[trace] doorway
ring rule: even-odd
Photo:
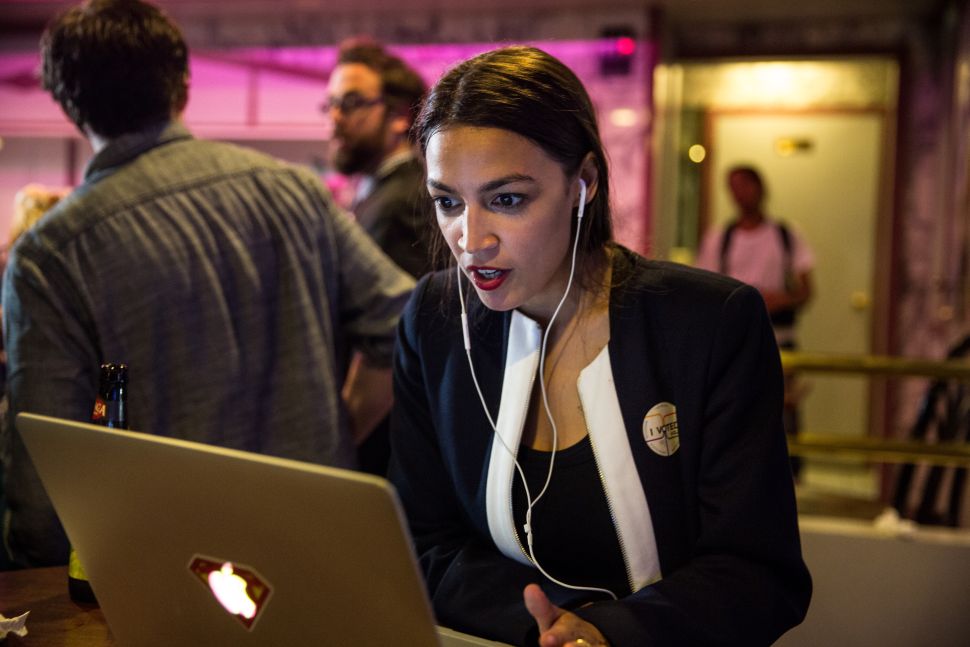
[[[710,162],[704,189],[709,198],[708,223],[722,224],[735,215],[724,181],[728,168],[737,164],[750,164],[762,170],[767,189],[766,214],[789,225],[807,240],[815,253],[814,298],[800,314],[798,325],[800,350],[855,355],[872,353],[874,275],[879,197],[880,166],[885,136],[885,117],[881,111],[771,112],[714,112],[708,113]],[[806,392],[800,407],[803,431],[851,436],[869,435],[870,384],[866,377],[813,374],[799,379]],[[876,481],[865,473],[841,484],[867,497],[876,493]],[[806,479],[819,478],[808,469]]]
[[[857,59],[780,61],[724,60],[675,65],[664,71],[666,105],[659,106],[659,113],[668,117],[663,138],[661,168],[676,175],[677,198],[658,200],[659,247],[675,260],[689,260],[706,228],[729,220],[735,214],[725,182],[726,169],[736,164],[752,164],[762,172],[767,188],[766,212],[799,230],[816,253],[815,297],[798,320],[800,349],[818,353],[870,354],[884,353],[886,296],[875,268],[884,266],[889,256],[885,233],[891,224],[892,166],[898,86],[898,67],[893,59],[868,57]],[[801,409],[803,431],[851,436],[880,435],[882,420],[882,393],[865,377],[813,373],[802,378],[808,387]],[[803,474],[803,482],[838,493],[872,499],[879,497],[878,470],[871,465],[810,460]],[[669,174],[654,186],[671,186]]]

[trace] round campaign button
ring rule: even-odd
[[[676,452],[680,446],[679,432],[677,419],[676,408],[673,404],[666,402],[660,402],[652,407],[645,416],[643,422],[643,435],[648,446],[652,451],[661,456],[669,456]]]

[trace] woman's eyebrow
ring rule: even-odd
[[[500,188],[509,183],[526,181],[527,182],[535,182],[535,178],[530,175],[514,173],[487,182],[479,188],[479,192],[488,192]],[[445,192],[454,192],[454,189],[448,185],[438,180],[429,177],[426,182],[428,187]]]
[[[536,182],[533,177],[528,175],[515,173],[516,174],[511,174],[489,181],[480,187],[480,192],[488,192],[502,187],[507,184],[515,182]]]

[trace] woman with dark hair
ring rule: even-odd
[[[535,48],[509,47],[480,55],[451,69],[432,90],[414,128],[424,157],[439,231],[456,265],[421,280],[401,321],[396,355],[391,474],[406,511],[439,623],[504,642],[545,646],[769,644],[804,617],[812,586],[800,553],[793,489],[781,424],[782,370],[763,303],[755,290],[722,276],[643,258],[611,241],[607,164],[590,99],[576,76],[558,60]]]

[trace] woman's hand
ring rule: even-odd
[[[527,609],[537,622],[540,634],[539,641],[540,647],[609,647],[605,638],[596,627],[573,614],[552,604],[539,586],[531,583],[524,590],[524,599]]]

